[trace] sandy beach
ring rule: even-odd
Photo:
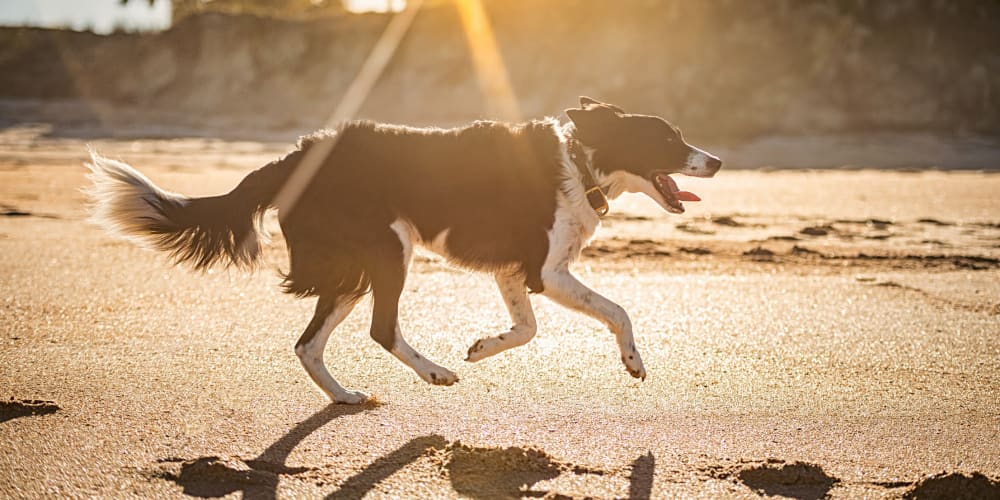
[[[85,142],[70,138],[38,140],[8,128],[0,142],[0,498],[71,496],[216,497],[633,498],[786,496],[796,498],[944,498],[957,489],[988,498],[1000,493],[1000,174],[975,171],[779,170],[723,171],[714,179],[676,179],[704,199],[676,217],[637,197],[618,200],[576,269],[582,279],[629,310],[650,377],[639,383],[622,369],[612,336],[598,323],[533,296],[540,332],[530,344],[474,364],[462,361],[470,344],[510,326],[491,279],[446,266],[435,256],[418,257],[402,298],[401,321],[410,344],[462,377],[454,387],[429,387],[367,336],[371,302],[361,305],[331,338],[326,363],[343,385],[376,395],[367,406],[331,406],[304,373],[291,348],[311,316],[312,302],[281,295],[275,270],[286,268],[284,247],[272,216],[265,269],[253,275],[216,270],[203,275],[172,267],[160,256],[113,239],[85,222]],[[166,189],[199,196],[227,191],[246,173],[284,152],[287,144],[193,140],[91,141],[102,153],[130,162]]]

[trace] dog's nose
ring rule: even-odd
[[[717,158],[712,158],[707,161],[706,167],[711,171],[718,171],[722,166],[722,161]]]

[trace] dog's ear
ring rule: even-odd
[[[579,100],[581,108],[587,109],[588,107],[595,106],[604,106],[609,108],[618,113],[624,114],[625,113],[623,109],[617,106],[607,103],[602,102],[592,98],[585,96],[580,96]]]
[[[578,128],[599,123],[606,123],[621,117],[622,113],[620,109],[613,106],[601,103],[584,106],[583,108],[569,108],[563,111]]]
[[[608,136],[610,131],[614,129],[615,122],[621,118],[621,114],[612,108],[602,104],[603,105],[590,105],[584,108],[569,108],[564,111],[575,126],[575,136],[586,144],[595,147],[602,142],[602,138]]]
[[[582,109],[578,108],[569,108],[563,111],[569,118],[577,127],[581,126],[581,123],[586,121],[586,111]]]

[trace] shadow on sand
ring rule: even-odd
[[[459,442],[449,443],[441,436],[431,435],[413,439],[393,452],[378,459],[359,473],[341,483],[337,491],[326,497],[330,500],[362,497],[382,480],[423,456],[429,456],[445,469],[455,492],[467,497],[484,499],[533,497],[566,498],[558,493],[533,488],[538,482],[554,479],[565,473],[580,475],[586,474],[604,476],[608,471],[571,464],[557,460],[540,449],[515,447],[501,448],[488,448],[472,447]],[[636,459],[631,468],[629,498],[649,499],[652,486],[654,460],[651,453]]]
[[[553,492],[532,489],[538,482],[553,479],[565,473],[604,476],[608,471],[561,462],[536,447],[481,448],[448,441],[440,435],[426,435],[412,439],[395,450],[380,457],[356,474],[340,482],[337,490],[328,495],[327,499],[361,498],[380,482],[423,457],[436,462],[447,475],[456,493],[474,498],[544,497],[549,498],[566,498]],[[173,458],[160,460],[160,464],[181,463],[179,471],[163,471],[155,475],[181,485],[185,494],[205,498],[222,496],[237,492],[248,498],[276,498],[280,476],[310,475],[312,479],[329,475],[322,467],[288,467],[284,462],[295,447],[310,434],[336,418],[370,410],[376,406],[346,406],[330,405],[297,425],[253,460],[210,456],[187,460]],[[652,453],[637,458],[630,467],[628,498],[650,498],[655,463]]]
[[[61,408],[55,403],[50,401],[36,400],[25,400],[9,399],[11,400],[0,401],[0,423],[22,417],[31,416],[39,416],[54,413]]]
[[[787,463],[769,462],[764,464],[748,468],[739,472],[737,476],[740,481],[759,494],[769,496],[783,496],[803,500],[817,500],[826,498],[831,488],[840,481],[836,478],[826,474],[820,466],[801,462]]]
[[[218,497],[240,491],[248,498],[275,498],[280,475],[294,475],[313,470],[309,468],[295,468],[286,466],[285,461],[295,447],[310,434],[336,418],[375,409],[375,404],[352,406],[331,404],[300,423],[262,452],[257,458],[245,461],[211,456],[188,460],[171,458],[159,460],[163,463],[183,462],[179,473],[164,472],[158,475],[182,486],[185,494],[203,498]]]
[[[171,458],[160,460],[161,468],[153,475],[180,485],[186,495],[207,498],[242,492],[245,498],[275,499],[281,478],[310,481],[320,486],[337,483],[337,489],[325,498],[330,499],[360,498],[373,490],[381,482],[419,460],[429,461],[449,480],[455,493],[477,499],[533,497],[563,499],[568,497],[557,492],[537,488],[538,483],[565,475],[620,476],[624,470],[607,471],[561,461],[534,447],[489,448],[469,446],[434,434],[416,437],[394,450],[378,458],[354,475],[343,480],[330,466],[308,467],[290,467],[284,464],[294,448],[313,432],[336,418],[360,413],[376,408],[377,404],[359,406],[330,405],[295,426],[253,460],[208,456],[190,460]],[[803,500],[816,500],[828,497],[832,488],[842,481],[825,472],[820,465],[769,459],[739,467],[711,470],[708,478],[741,484],[760,495],[781,496]],[[858,483],[896,491],[905,498],[924,499],[954,498],[955,491],[969,492],[968,498],[1000,498],[1000,482],[981,474],[940,473],[914,482],[905,481]],[[628,499],[647,499],[651,497],[656,463],[652,452],[634,459],[628,468]],[[6,419],[57,411],[55,404],[41,405],[0,402],[0,415]]]

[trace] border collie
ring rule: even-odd
[[[647,373],[633,339],[632,323],[623,308],[585,286],[568,269],[591,238],[610,199],[626,192],[643,192],[672,214],[684,212],[682,201],[698,201],[694,194],[679,190],[669,173],[711,178],[721,167],[721,160],[686,143],[678,129],[660,117],[625,113],[621,108],[581,96],[580,107],[565,110],[571,122],[561,126],[555,118],[518,124],[481,121],[456,129],[419,128],[363,122],[344,123],[337,131],[321,131],[301,139],[295,151],[247,175],[232,192],[219,196],[192,198],[163,190],[128,165],[91,153],[93,219],[110,231],[171,255],[174,262],[200,269],[219,264],[250,268],[260,259],[263,213],[273,206],[276,195],[310,149],[336,141],[293,206],[276,206],[291,262],[282,287],[291,294],[318,297],[314,315],[294,349],[311,379],[335,402],[357,404],[367,400],[367,394],[345,389],[330,375],[322,360],[328,337],[364,294],[373,293],[371,337],[430,384],[449,386],[458,380],[456,374],[421,355],[404,340],[398,322],[398,303],[415,245],[423,246],[460,266],[493,274],[514,325],[507,332],[478,340],[468,351],[467,361],[475,362],[530,341],[537,331],[528,292],[533,292],[604,322],[615,336],[625,368],[633,377],[644,379]]]

